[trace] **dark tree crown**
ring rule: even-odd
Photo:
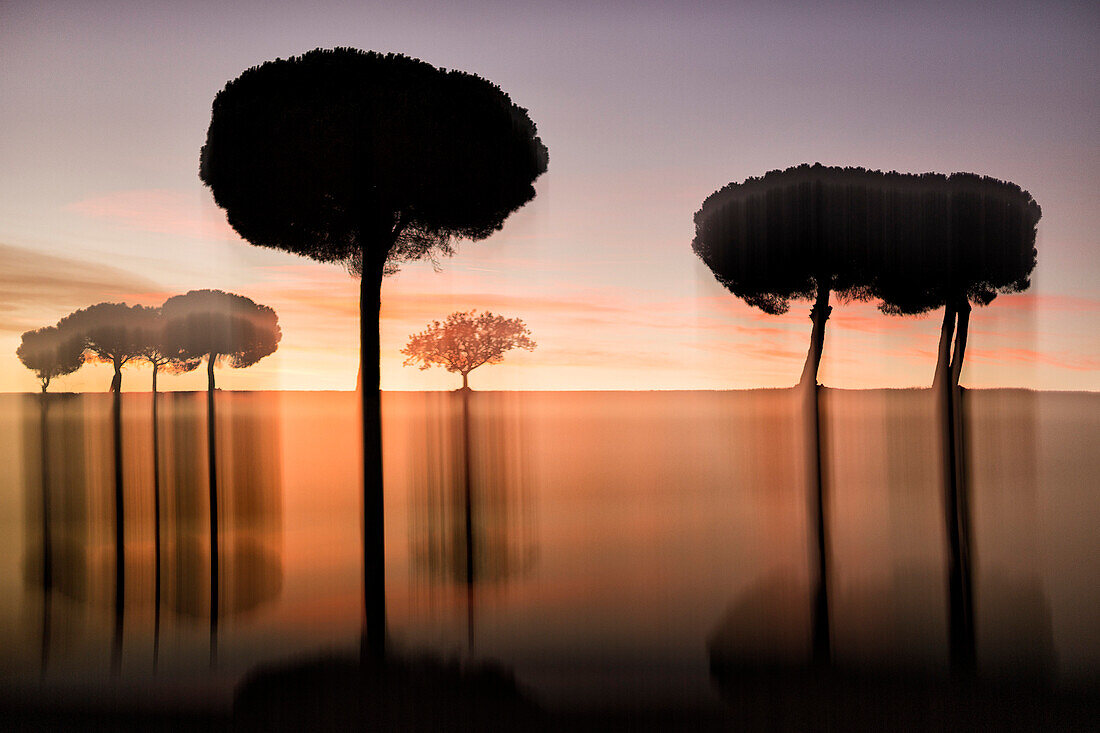
[[[533,181],[547,169],[548,153],[527,113],[494,84],[468,73],[445,70],[406,56],[339,48],[268,62],[244,72],[216,95],[199,173],[237,232],[249,242],[363,270],[360,251],[366,245],[371,268],[450,252],[455,238],[481,239],[501,228],[507,216],[534,197]]]
[[[20,344],[16,353],[21,362],[46,384],[53,378],[75,372],[84,362],[84,341],[80,334],[53,326],[48,326],[23,333]]]
[[[949,297],[967,297],[979,304],[988,303],[997,293],[1023,290],[1035,263],[1035,226],[1041,212],[1029,195],[1013,184],[971,174],[909,174],[805,164],[726,186],[709,196],[695,215],[696,235],[692,247],[727,289],[750,304],[772,314],[786,312],[791,299],[812,298],[822,284],[842,295],[863,299],[881,297],[884,312],[917,313],[942,305]]]
[[[163,338],[177,350],[178,358],[186,362],[208,356],[216,361],[225,360],[229,366],[236,368],[248,367],[276,351],[281,335],[276,313],[270,307],[256,303],[247,297],[218,290],[196,290],[167,299],[161,309],[165,322]]]
[[[104,302],[78,310],[61,319],[57,324],[59,329],[79,336],[89,357],[95,361],[122,365],[141,355],[145,340],[145,334],[156,309],[139,305],[131,306],[124,303],[114,303]]]

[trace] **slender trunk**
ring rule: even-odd
[[[943,386],[947,396],[948,412],[945,417],[947,433],[949,465],[945,466],[948,490],[945,500],[945,511],[948,523],[949,551],[949,576],[950,646],[952,667],[957,671],[969,673],[976,669],[976,643],[974,622],[970,516],[967,477],[963,411],[964,407],[963,393],[959,383],[967,339],[970,305],[964,298],[953,306],[958,315],[954,349],[950,367],[950,383]]]
[[[113,442],[114,454],[115,522],[115,624],[111,666],[113,675],[117,676],[121,670],[121,661],[123,634],[125,601],[125,555],[124,532],[123,456],[121,421],[121,392],[117,389],[113,391],[112,402]],[[120,371],[116,366],[116,378],[120,383]]]
[[[159,460],[159,430],[157,382],[158,364],[154,362],[152,366],[152,434],[153,468],[154,528],[154,611],[153,668],[157,672],[159,658],[159,639],[161,606],[162,566],[161,504]]]
[[[51,634],[51,611],[53,578],[52,557],[51,512],[48,443],[48,400],[44,387],[40,400],[40,419],[42,514],[42,566],[43,612],[41,655],[41,676],[46,675]]]
[[[117,360],[113,361],[114,372],[111,384],[110,391],[117,393],[121,391],[121,381],[122,377],[121,372],[121,363]]]
[[[802,403],[807,487],[811,498],[810,521],[813,536],[810,546],[815,548],[813,577],[812,624],[812,658],[815,664],[824,665],[831,661],[831,652],[828,591],[828,546],[825,510],[826,504],[822,471],[821,442],[821,426],[817,377],[823,349],[826,323],[831,311],[829,304],[830,287],[821,285],[810,316],[813,323],[810,346],[799,387]]]
[[[462,390],[469,390],[468,381],[468,372],[462,372],[462,377],[463,381],[462,386]]]
[[[210,353],[208,357],[207,427],[208,439],[208,464],[210,564],[210,665],[213,669],[217,662],[217,638],[219,615],[219,535],[217,473],[217,446],[215,400],[214,365],[218,354]]]
[[[465,578],[467,594],[467,626],[469,650],[472,654],[474,639],[474,609],[475,553],[473,529],[472,482],[471,459],[472,461],[469,407],[470,392],[464,385],[462,393],[464,491],[465,551]],[[464,382],[467,374],[463,374]]]
[[[937,361],[932,385],[934,392],[938,393],[940,386],[947,383],[951,372],[951,344],[957,315],[954,306],[949,303],[944,306],[944,312],[937,352]]]
[[[47,391],[48,387],[51,378],[47,377],[40,380],[41,382],[41,391],[44,395]]]
[[[377,663],[385,660],[387,631],[385,587],[383,463],[381,423],[380,362],[379,327],[382,265],[371,268],[367,245],[363,244],[363,270],[360,283],[361,397],[363,450],[364,556],[364,604],[365,624],[361,649],[363,658]]]

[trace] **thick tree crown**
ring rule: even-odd
[[[917,312],[936,307],[957,292],[979,303],[989,302],[996,293],[1024,289],[1035,263],[1035,228],[1040,210],[1028,194],[1013,184],[971,174],[908,174],[806,164],[728,185],[709,196],[695,215],[696,235],[692,247],[724,286],[746,302],[769,313],[785,313],[791,299],[812,298],[820,285],[852,298],[881,297],[884,311]]]
[[[167,299],[161,309],[165,322],[164,339],[178,350],[178,359],[188,361],[211,355],[217,360],[223,359],[233,368],[248,367],[276,351],[281,335],[276,313],[270,307],[258,304],[246,297],[217,290],[196,290]]]
[[[269,62],[245,71],[216,95],[199,173],[239,235],[254,244],[360,268],[360,247],[366,245],[372,266],[449,252],[454,238],[482,239],[501,227],[507,216],[534,197],[533,181],[547,169],[548,155],[528,114],[495,85],[472,74],[442,69],[406,56],[337,48]]]
[[[76,371],[84,362],[84,341],[79,334],[52,326],[48,326],[23,333],[20,344],[16,352],[20,361],[40,379],[47,382],[54,377],[62,376]]]
[[[60,330],[79,335],[83,340],[88,356],[93,360],[101,362],[123,364],[140,355],[145,344],[149,327],[157,309],[139,305],[131,306],[124,303],[114,303],[104,302],[78,310],[61,319],[57,325]]]

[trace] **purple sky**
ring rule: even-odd
[[[467,245],[436,274],[428,265],[411,265],[384,286],[383,387],[453,388],[453,375],[402,368],[397,349],[428,320],[460,308],[489,308],[526,319],[541,346],[470,377],[474,388],[714,388],[789,385],[798,379],[810,325],[800,304],[784,319],[766,317],[726,294],[690,251],[693,214],[705,196],[725,183],[806,161],[909,171],[972,171],[1015,181],[1042,204],[1038,265],[1028,297],[1000,300],[974,314],[964,384],[1100,390],[1100,206],[1096,205],[1100,170],[1100,9],[1088,3],[783,4],[762,2],[610,4],[570,3],[302,3],[8,2],[0,5],[0,367],[0,391],[34,389],[35,381],[13,356],[20,333],[102,299],[158,302],[164,295],[199,287],[228,288],[274,306],[283,320],[281,351],[247,372],[225,375],[226,387],[351,388],[356,370],[355,286],[340,270],[247,246],[234,237],[197,177],[197,161],[216,91],[245,68],[273,58],[336,45],[400,52],[490,78],[530,111],[552,156],[536,198],[487,241]],[[886,318],[867,305],[835,310],[821,375],[825,384],[848,387],[919,385],[930,381],[938,313],[922,320]],[[63,389],[104,389],[110,377],[89,368],[61,382]],[[193,388],[194,374],[166,385]]]

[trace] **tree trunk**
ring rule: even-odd
[[[41,385],[41,391],[44,395],[47,391],[50,381],[50,377],[40,379]]]
[[[51,611],[53,578],[50,487],[48,445],[48,400],[44,387],[40,400],[40,423],[42,510],[42,540],[41,545],[42,561],[43,613],[41,648],[41,674],[44,678],[47,668],[51,634]]]
[[[362,657],[378,663],[385,660],[387,627],[385,592],[384,508],[380,376],[380,342],[379,329],[382,263],[371,268],[367,244],[362,247],[363,269],[360,285],[361,407],[362,411],[364,538],[363,542],[365,627],[361,647]]]
[[[217,447],[215,401],[214,366],[218,354],[210,353],[208,357],[207,429],[208,435],[208,469],[210,556],[210,664],[213,668],[217,661],[217,637],[219,614],[219,535],[217,475]]]
[[[114,372],[111,384],[110,391],[117,393],[121,391],[121,363],[117,360],[113,361]]]
[[[463,381],[462,386],[462,390],[467,391],[469,390],[468,381],[468,372],[463,372],[461,373]]]
[[[951,344],[954,333],[955,323],[957,314],[953,304],[949,303],[944,306],[944,312],[937,352],[937,361],[932,385],[937,394],[940,386],[947,383],[951,373]]]
[[[466,375],[464,372],[464,387],[461,393],[462,400],[464,491],[465,549],[465,578],[467,594],[467,615],[468,649],[472,654],[474,639],[474,604],[475,558],[473,519],[472,457],[469,407],[470,393],[465,384]]]
[[[799,384],[816,384],[823,348],[826,323],[833,309],[829,305],[830,289],[826,287],[819,287],[817,297],[810,316],[813,324],[809,349]]]
[[[807,489],[811,498],[809,518],[812,536],[810,546],[815,548],[812,576],[812,657],[815,664],[824,665],[831,661],[831,652],[828,591],[828,550],[822,470],[820,413],[817,377],[823,349],[826,322],[831,312],[829,304],[830,287],[820,285],[818,294],[811,312],[812,327],[811,341],[799,386],[802,403]]]
[[[121,419],[121,397],[119,389],[114,389],[112,397],[112,409],[114,462],[115,536],[115,624],[111,666],[113,675],[118,676],[121,670],[121,662],[125,601],[125,559],[124,524],[123,458]],[[116,366],[115,378],[120,383],[120,369]]]
[[[945,496],[945,510],[949,543],[949,602],[950,624],[949,636],[952,668],[961,672],[973,672],[976,667],[976,642],[974,620],[970,514],[967,480],[963,409],[963,395],[959,382],[965,351],[971,305],[963,298],[953,306],[957,316],[957,325],[949,375],[950,381],[944,385],[943,391],[947,393],[945,423],[947,436],[945,441],[949,462],[945,467],[947,492]]]
[[[152,441],[153,465],[154,533],[154,628],[153,651],[153,671],[157,671],[159,659],[159,642],[162,575],[162,554],[160,476],[159,465],[159,431],[157,383],[158,365],[155,361],[152,365]]]

